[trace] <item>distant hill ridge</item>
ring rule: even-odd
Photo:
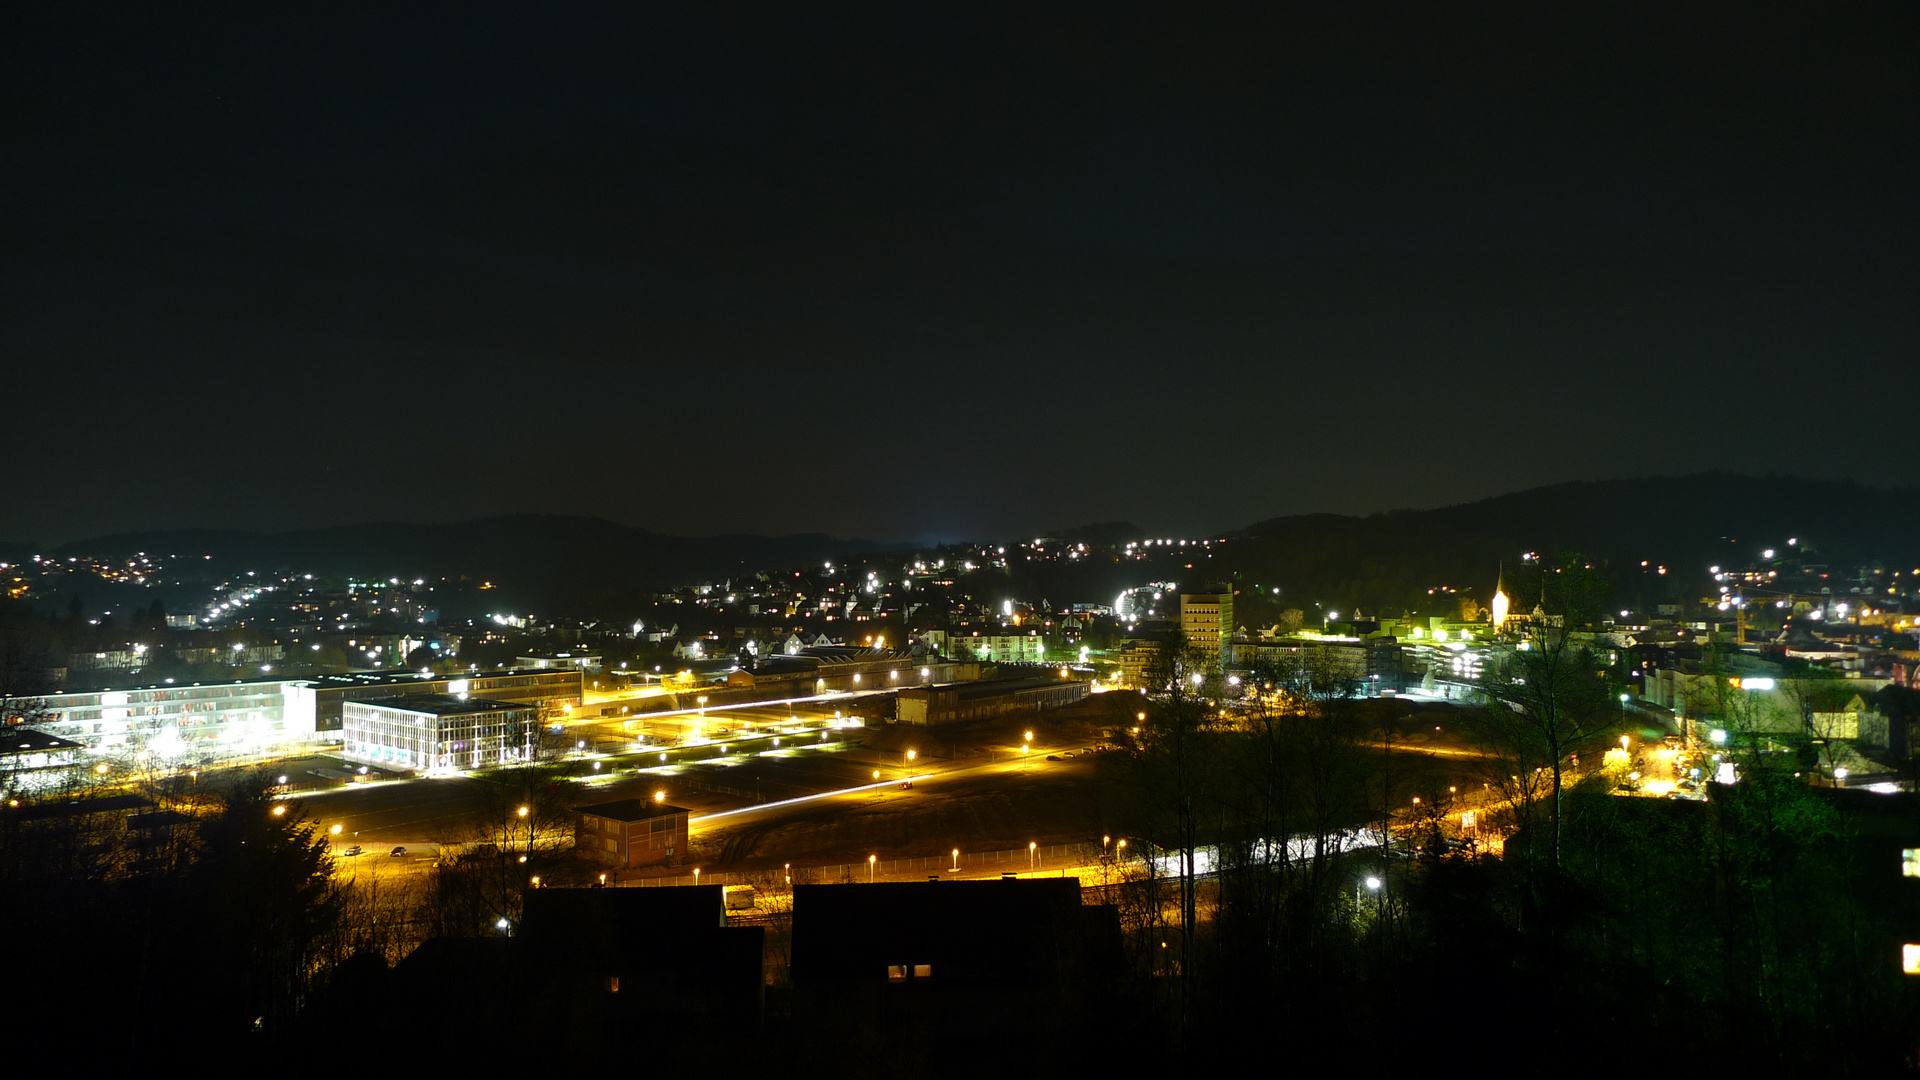
[[[1836,566],[1867,558],[1920,567],[1920,488],[1877,489],[1850,482],[1712,472],[1695,475],[1562,483],[1439,508],[1394,510],[1363,516],[1309,514],[1267,519],[1229,533],[1206,573],[1284,587],[1288,596],[1389,607],[1421,597],[1433,585],[1489,583],[1500,561],[1524,552],[1576,550],[1624,565],[1656,559],[1676,568],[1674,584],[1708,565],[1802,536]],[[611,610],[649,590],[826,560],[922,547],[814,534],[676,537],[586,516],[520,514],[443,524],[372,523],[276,533],[223,530],[179,530],[115,534],[61,545],[51,555],[211,554],[226,568],[292,569],[330,575],[433,577],[462,575],[501,582],[500,600],[547,610]],[[1053,599],[1099,599],[1133,583],[1147,567],[1128,561],[1016,582]],[[1097,543],[1120,542],[1143,534],[1131,524],[1110,522],[1052,531],[1050,535]]]
[[[1443,584],[1472,589],[1484,600],[1504,558],[1510,571],[1518,554],[1577,551],[1607,564],[1627,600],[1637,595],[1624,585],[1641,560],[1673,568],[1663,585],[1675,597],[1702,586],[1709,563],[1740,564],[1795,537],[1812,550],[1810,558],[1843,569],[1878,559],[1897,569],[1920,566],[1920,489],[1875,489],[1852,482],[1711,472],[1697,475],[1563,483],[1435,509],[1390,511],[1361,517],[1321,514],[1267,519],[1230,534],[1223,561],[1244,579],[1279,585],[1293,596],[1389,609],[1415,605],[1429,589]]]
[[[179,530],[118,534],[68,543],[51,552],[56,557],[85,554],[124,557],[141,551],[169,555],[209,555],[228,568],[290,569],[327,575],[422,577],[461,576],[499,581],[505,590],[499,599],[550,608],[599,607],[643,591],[868,552],[891,550],[893,546],[860,539],[837,539],[820,533],[779,536],[733,535],[693,538],[664,535],[594,517],[517,514],[449,524],[373,523],[273,533],[221,530]]]

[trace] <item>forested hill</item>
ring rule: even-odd
[[[1363,517],[1308,515],[1265,520],[1231,534],[1214,562],[1243,581],[1281,588],[1297,600],[1388,608],[1423,606],[1429,589],[1452,585],[1485,600],[1503,559],[1511,572],[1520,553],[1579,552],[1606,566],[1628,604],[1657,600],[1646,592],[1681,594],[1702,586],[1709,564],[1743,565],[1768,547],[1785,550],[1789,538],[1799,539],[1808,559],[1846,570],[1878,559],[1892,569],[1920,566],[1920,491],[1875,489],[1848,482],[1714,474],[1559,484],[1448,507],[1387,512]],[[1639,574],[1640,560],[1672,568],[1665,577]]]
[[[329,575],[423,577],[462,576],[499,582],[497,600],[548,611],[617,609],[635,602],[644,591],[885,549],[885,545],[810,533],[775,537],[744,535],[689,538],[659,534],[596,518],[540,515],[515,515],[451,524],[376,523],[269,534],[237,531],[187,530],[115,535],[68,543],[52,554],[120,557],[142,551],[164,555],[212,555],[211,564],[225,568],[285,569]]]

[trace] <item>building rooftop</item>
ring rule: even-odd
[[[903,695],[917,696],[917,692],[955,692],[959,699],[996,696],[1052,686],[1070,685],[1074,680],[1041,676],[1037,677],[954,682],[915,687],[904,687],[899,692]]]
[[[14,754],[38,752],[50,752],[81,749],[81,744],[60,738],[29,728],[0,732],[0,754]]]
[[[374,706],[401,711],[439,716],[451,716],[528,709],[528,705],[443,694],[419,694],[367,700],[353,703],[360,706]]]
[[[691,813],[687,809],[668,804],[635,798],[605,803],[576,807],[576,812],[627,822],[636,822],[670,815]]]

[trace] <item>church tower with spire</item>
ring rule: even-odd
[[[1502,561],[1497,577],[1496,590],[1491,599],[1491,628],[1496,633],[1500,632],[1507,620],[1511,602],[1504,590],[1504,564]]]

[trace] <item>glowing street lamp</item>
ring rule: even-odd
[[[1030,870],[1035,868],[1035,863],[1037,852],[1037,841],[1030,841],[1029,848],[1029,864]]]
[[[953,865],[952,869],[956,872],[958,871],[957,859],[960,852],[958,848],[954,848],[952,851]]]
[[[869,883],[874,883],[874,878],[875,868],[877,861],[877,855],[870,854],[869,859]]]

